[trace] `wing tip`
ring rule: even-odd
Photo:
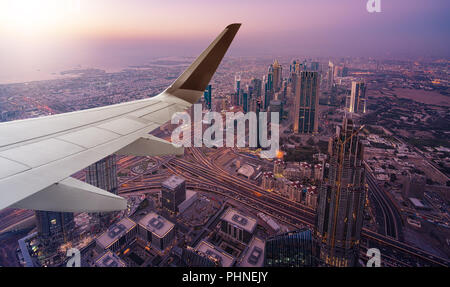
[[[242,24],[243,23],[234,23],[230,24],[227,26],[226,25],[226,29],[239,29]]]

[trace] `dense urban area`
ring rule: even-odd
[[[362,58],[305,58],[273,57],[225,57],[200,102],[204,115],[208,112],[279,112],[280,148],[275,159],[260,156],[265,147],[186,147],[183,155],[137,157],[112,155],[76,173],[73,177],[127,198],[128,209],[120,212],[102,213],[65,213],[11,209],[0,210],[0,266],[66,266],[67,251],[73,247],[81,250],[82,266],[233,266],[250,267],[273,266],[366,266],[368,248],[379,248],[382,266],[450,266],[450,260],[450,179],[450,124],[449,61],[432,59],[401,60]],[[191,62],[192,58],[163,58],[138,66],[132,66],[115,73],[94,68],[76,69],[61,72],[52,80],[0,85],[0,121],[4,122],[76,111],[151,97],[161,92],[174,81]],[[170,141],[172,132],[178,126],[168,123],[152,131],[153,135]],[[203,123],[202,131],[209,127]]]

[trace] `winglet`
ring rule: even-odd
[[[191,103],[195,103],[202,94],[212,77],[224,56],[235,36],[241,25],[242,24],[236,23],[227,26],[224,30],[202,53],[183,74],[178,77],[177,80],[165,91],[175,96]]]

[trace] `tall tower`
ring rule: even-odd
[[[211,110],[212,102],[211,104],[212,98],[212,87],[210,83],[205,90],[204,93],[205,105],[207,109]]]
[[[277,62],[279,61],[275,60],[272,66],[273,76],[273,92],[277,92],[281,89],[282,79],[282,66]]]
[[[89,166],[86,171],[86,182],[99,188],[110,192],[117,195],[118,193],[117,171],[116,162],[116,155],[114,154],[104,158],[97,162]],[[101,228],[106,227],[103,225],[109,225],[113,216],[116,212],[105,212],[101,213],[92,213],[93,219],[101,226],[96,226]]]
[[[161,199],[162,207],[167,210],[174,213],[178,212],[178,208],[179,204],[186,200],[186,184],[185,179],[175,175],[174,175],[162,182],[161,195]]]
[[[319,96],[320,76],[318,72],[301,71],[297,79],[297,82],[295,86],[294,113],[294,120],[293,127],[295,133],[318,133],[318,118]]]
[[[330,60],[328,65],[327,82],[327,86],[328,90],[332,90],[334,83],[334,72],[335,68],[333,63]]]
[[[117,172],[116,161],[116,155],[115,154],[108,156],[97,162],[91,165],[87,168],[86,177],[86,182],[97,187],[110,192],[114,194],[118,194]]]
[[[253,90],[253,97],[256,97],[257,99],[261,99],[262,91],[262,81],[259,79],[255,78],[251,80],[251,86]]]
[[[352,84],[351,93],[348,97],[347,95],[346,106],[347,110],[352,113],[365,113],[366,111],[366,87],[364,82],[360,81],[353,81]]]
[[[240,73],[237,73],[235,76],[235,93],[236,91],[237,95],[239,95],[241,87],[241,77]]]
[[[364,210],[366,194],[365,173],[363,162],[363,146],[360,141],[358,134],[361,129],[356,127],[351,119],[344,118],[342,126],[337,128],[335,137],[330,140],[330,147],[331,151],[328,174],[320,186],[315,231],[315,237],[320,250],[320,258],[323,263],[330,266],[356,266],[359,256],[359,244],[364,215]]]
[[[59,244],[66,241],[70,238],[70,234],[75,225],[74,221],[74,217],[73,213],[69,213],[48,211],[35,211],[36,218],[37,222],[37,227],[39,236],[45,247],[46,251],[55,251]]]

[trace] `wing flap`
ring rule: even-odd
[[[156,137],[151,135],[147,135],[140,138],[134,142],[115,153],[121,155],[146,156],[152,156],[175,155],[184,155],[184,148],[173,145],[172,143]]]
[[[76,179],[69,177],[38,192],[16,203],[11,207],[15,208],[63,212],[105,212],[110,211],[123,210],[127,208],[127,200],[123,198],[101,189]]]

